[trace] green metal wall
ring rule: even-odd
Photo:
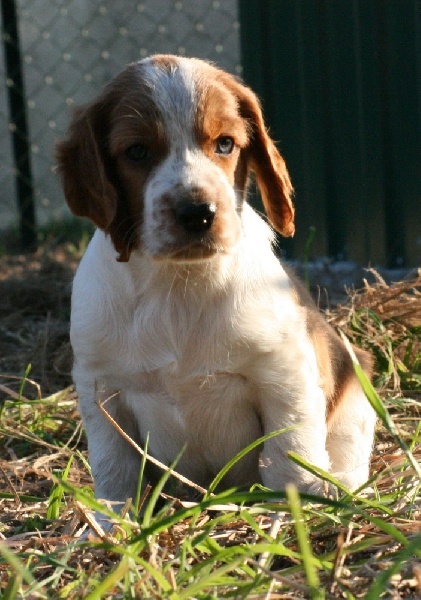
[[[397,266],[421,264],[421,153],[420,149],[421,89],[421,0],[239,0],[244,79],[261,97],[268,125],[288,164],[296,190],[297,232],[293,241],[282,242],[288,254],[302,257],[310,226],[315,226],[317,231],[312,248],[312,255],[354,260],[361,264]]]

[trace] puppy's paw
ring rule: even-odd
[[[319,496],[324,498],[337,499],[338,497],[338,488],[334,485],[329,482],[319,479],[317,479],[312,483],[308,485],[304,491],[311,495]]]
[[[79,509],[85,522],[87,523],[88,527],[80,536],[80,540],[83,541],[98,539],[108,542],[114,542],[113,533],[114,529],[118,526],[116,521],[97,510],[95,513],[85,509],[82,511]],[[124,504],[119,502],[114,502],[102,501],[108,508],[113,510],[113,512],[118,513],[123,508]]]
[[[84,512],[84,519],[88,526],[79,538],[82,541],[100,540],[108,542],[113,542],[113,535],[112,535],[115,523],[112,519],[108,518],[98,511],[93,514],[93,513]]]
[[[338,472],[331,474],[339,481],[351,492],[353,492],[358,489],[362,487],[366,482],[368,478],[368,469],[362,473],[346,472]],[[374,493],[373,489],[367,486],[357,495],[365,496],[369,496]]]

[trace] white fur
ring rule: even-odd
[[[282,490],[287,482],[294,481],[302,490],[319,488],[316,480],[285,457],[291,448],[308,461],[326,470],[331,467],[326,445],[325,399],[319,384],[315,354],[308,338],[303,311],[292,298],[288,277],[271,251],[271,231],[246,204],[243,214],[243,237],[236,251],[228,256],[216,256],[206,264],[174,265],[152,261],[134,253],[128,263],[117,263],[110,239],[97,230],[74,280],[71,337],[75,358],[74,374],[89,441],[90,458],[95,479],[97,496],[121,501],[134,494],[140,459],[106,420],[94,403],[95,396],[102,400],[120,392],[105,405],[112,415],[119,415],[128,433],[141,442],[149,432],[151,454],[168,465],[183,447],[188,446],[177,468],[202,486],[236,453],[263,433],[286,427],[294,428],[265,443],[258,472],[257,450],[229,475],[226,484],[251,484],[261,478],[264,484]],[[363,443],[358,448],[352,440],[345,460],[353,460],[356,451],[362,454],[358,484],[367,478],[370,444]],[[345,415],[341,427],[349,430],[349,420]],[[355,478],[352,473],[345,480],[355,487]],[[122,418],[122,408],[130,410],[130,416]],[[347,463],[336,459],[343,472]],[[341,437],[335,456],[343,449]]]

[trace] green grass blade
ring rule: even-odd
[[[109,508],[104,504],[95,499],[95,498],[82,489],[78,488],[66,481],[55,478],[62,486],[65,492],[80,502],[86,507],[94,511],[97,511],[111,519],[116,521],[123,526],[126,522],[118,513]]]
[[[155,582],[156,582],[165,593],[169,593],[173,591],[172,586],[166,578],[162,571],[156,568],[149,562],[136,555],[131,555],[131,559],[137,564],[142,566],[153,578]]]
[[[135,572],[137,564],[139,566],[151,576],[155,582],[165,593],[169,593],[174,590],[162,571],[155,567],[149,562],[140,556],[136,544],[132,544],[125,546],[121,545],[117,546],[111,546],[109,550],[113,551],[122,556],[121,562],[119,564],[109,576],[113,575],[108,582],[112,586],[123,580],[130,571]],[[119,567],[122,563],[126,563],[126,568],[119,569]],[[140,575],[143,579],[143,573],[141,570]],[[108,591],[101,588],[101,592]]]
[[[185,450],[184,446],[173,462],[163,474],[158,482],[154,487],[151,495],[146,505],[142,521],[142,527],[149,527],[151,523],[153,513],[155,509],[156,504],[162,491],[163,491],[164,487],[176,465],[180,459]]]
[[[324,592],[320,587],[320,582],[317,569],[312,551],[310,542],[305,525],[301,508],[300,497],[296,487],[289,484],[286,488],[286,493],[291,513],[294,521],[297,538],[301,553],[301,557],[309,588],[310,597],[314,600],[322,600],[325,596]]]
[[[352,496],[352,492],[343,484],[338,480],[330,473],[316,466],[309,463],[299,455],[293,451],[289,451],[288,456],[292,461],[300,466],[309,472],[315,475],[319,478],[328,482],[334,485],[339,489],[348,495]]]
[[[251,451],[266,441],[272,438],[282,434],[295,428],[293,427],[289,427],[271,432],[266,435],[261,437],[254,441],[235,455],[219,472],[209,485],[207,493],[204,497],[207,498],[214,492],[216,488],[224,477],[234,465]]]
[[[16,600],[18,597],[18,593],[21,588],[22,580],[22,576],[18,573],[14,573],[16,574],[11,575],[8,582],[6,587],[3,591],[1,597],[2,600]]]
[[[136,492],[135,497],[133,501],[133,508],[137,516],[139,512],[139,504],[142,492],[143,483],[147,457],[149,441],[149,431],[145,441],[141,462],[138,479]]]
[[[2,555],[7,563],[10,565],[18,577],[19,577],[24,581],[29,584],[35,583],[35,579],[30,571],[24,566],[16,555],[8,549],[8,547],[0,541],[0,555]]]
[[[28,364],[27,368],[26,369],[20,385],[18,395],[20,400],[22,399],[24,391],[25,385],[26,387],[26,382],[32,368],[32,364]]]
[[[231,571],[234,571],[245,559],[243,555],[232,560],[228,563],[214,570],[199,578],[189,586],[179,593],[178,596],[181,599],[189,600],[196,597],[200,593],[210,586],[227,585],[231,585],[235,584],[235,579],[229,580],[225,579],[221,581],[221,578]],[[213,560],[218,561],[218,555]]]
[[[49,497],[49,501],[46,515],[47,519],[52,520],[59,518],[60,511],[60,507],[64,494],[64,490],[63,486],[59,483],[54,484]],[[64,471],[63,472],[62,477],[63,481],[67,481],[73,460],[73,455],[71,455]]]
[[[376,501],[371,500],[362,496],[358,496],[344,485],[330,473],[316,466],[309,463],[304,459],[293,451],[289,451],[288,456],[291,460],[306,470],[315,475],[319,478],[332,484],[349,496],[355,499],[357,499],[364,504],[373,508],[379,509],[386,514],[393,515],[393,510],[392,510]]]
[[[421,468],[408,446],[397,430],[392,418],[375,390],[368,377],[355,358],[354,365],[354,369],[366,396],[371,405],[387,430],[392,435],[396,442],[405,453],[411,465],[420,479],[421,479]],[[354,361],[355,354],[353,358]]]
[[[83,465],[89,475],[92,477],[92,471],[90,465],[88,461],[79,449],[76,453],[76,455]]]
[[[270,554],[274,556],[289,558],[297,562],[301,559],[300,553],[288,548],[283,544],[273,541],[241,546],[237,545],[226,548],[219,546],[214,547],[204,542],[196,546],[199,551],[207,554],[208,558],[199,562],[183,575],[181,581],[192,578],[201,578],[201,574],[208,568],[212,567],[216,562],[232,564],[239,556],[244,564],[249,557],[255,559],[260,555],[265,554]],[[315,567],[332,569],[332,562],[313,557]]]
[[[45,498],[17,493],[18,494],[6,493],[0,492],[0,499],[15,499],[17,496],[21,502],[28,502],[33,503],[31,502],[37,503],[46,501],[45,500]]]
[[[360,365],[349,341],[341,331],[341,336],[353,361],[354,370],[358,378],[364,392],[371,405],[387,430],[393,437],[396,442],[405,453],[409,461],[420,479],[421,479],[421,468],[417,461],[414,457],[410,449],[399,433],[390,415],[373,386],[369,378]]]
[[[92,592],[85,596],[85,600],[100,600],[104,597],[105,593],[109,591],[113,588],[122,580],[129,569],[130,565],[128,561],[123,559],[113,571],[100,582],[98,584]]]
[[[392,516],[394,511],[384,506],[377,501],[372,501],[363,497],[357,497],[338,481],[330,474],[308,463],[298,455],[291,451],[287,454],[292,460],[301,466],[319,477],[332,483],[363,504],[368,507],[380,510],[386,514]],[[363,516],[369,521],[377,526],[381,530],[403,545],[406,546],[408,542],[405,536],[395,527],[389,522],[366,513],[357,506],[353,507],[354,512]]]
[[[404,546],[406,546],[410,543],[403,533],[389,522],[379,518],[367,514],[363,516],[365,516],[367,520],[378,527],[379,529]]]

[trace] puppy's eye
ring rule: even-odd
[[[220,136],[216,141],[216,146],[215,150],[217,154],[227,155],[231,154],[234,148],[234,139],[228,136]]]
[[[147,146],[143,144],[134,144],[125,150],[126,157],[135,162],[140,162],[146,160],[149,156],[149,150]]]

